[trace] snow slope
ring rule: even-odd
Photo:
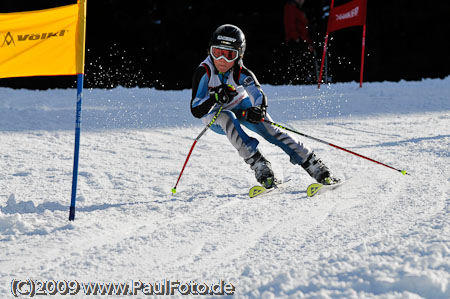
[[[72,174],[76,91],[72,90],[29,91],[0,88],[0,298],[12,298],[11,285],[13,280],[47,280],[89,282],[155,282],[165,280],[213,284],[221,280],[234,285],[236,298],[450,298],[450,77],[443,79],[402,82],[365,83],[362,89],[356,83],[334,84],[318,89],[314,86],[262,86],[269,97],[269,112],[275,121],[409,172],[408,176],[317,142],[302,138],[339,176],[352,178],[341,190],[308,199],[304,188],[313,181],[300,167],[292,165],[282,151],[263,141],[260,146],[270,160],[277,175],[293,179],[283,191],[254,199],[247,198],[247,189],[255,183],[253,174],[224,137],[209,131],[198,142],[175,194],[170,194],[192,142],[204,127],[189,112],[190,91],[161,91],[150,89],[85,90],[84,98],[76,221],[68,222]],[[81,291],[73,298],[95,298]],[[140,293],[132,298],[147,297]]]

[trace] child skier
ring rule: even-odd
[[[233,25],[225,24],[215,30],[210,41],[208,56],[196,69],[193,78],[191,106],[191,111],[194,117],[201,118],[204,123],[208,124],[216,114],[220,106],[224,108],[211,127],[214,132],[226,135],[239,154],[255,173],[256,180],[266,188],[272,188],[277,182],[270,162],[266,159],[258,148],[259,141],[247,135],[241,125],[257,133],[269,142],[278,146],[289,155],[291,163],[300,165],[306,170],[308,174],[320,183],[330,185],[340,181],[331,174],[329,168],[323,164],[309,148],[289,134],[284,132],[280,129],[262,121],[263,118],[272,121],[267,111],[267,98],[254,74],[243,65],[243,57],[246,47],[245,36],[241,29]]]

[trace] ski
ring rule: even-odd
[[[338,188],[343,185],[346,181],[343,181],[336,184],[328,185],[324,185],[320,183],[316,183],[310,184],[307,188],[307,195],[308,197],[312,197],[317,195],[322,194],[329,191],[334,190]]]
[[[250,188],[249,193],[249,197],[252,198],[265,194],[267,194],[273,191],[278,190],[283,186],[291,180],[289,179],[287,179],[283,181],[278,181],[273,188],[268,189],[263,186],[259,185],[254,186]]]

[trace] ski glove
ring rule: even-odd
[[[218,86],[213,88],[209,89],[210,98],[212,98],[218,103],[221,105],[227,104],[233,100],[233,99],[237,94],[235,87],[229,84],[222,84]]]
[[[266,107],[254,106],[255,107],[251,107],[245,111],[244,110],[244,114],[245,118],[248,122],[257,124],[263,120],[266,114]]]

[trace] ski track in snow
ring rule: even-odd
[[[450,298],[450,76],[442,80],[423,80],[419,82],[398,82],[366,83],[360,89],[355,82],[323,86],[320,91],[314,86],[263,86],[269,98],[269,112],[275,121],[409,172],[408,176],[311,140],[302,138],[340,177],[352,178],[341,188],[314,198],[307,198],[305,188],[313,180],[298,166],[292,165],[281,150],[261,141],[260,145],[280,178],[293,178],[284,189],[255,199],[248,199],[247,191],[255,182],[252,172],[223,136],[208,132],[201,138],[194,150],[175,194],[170,193],[192,143],[203,127],[189,112],[190,91],[160,91],[149,89],[86,90],[84,99],[76,218],[74,222],[68,222],[72,175],[75,105],[75,90],[28,91],[0,88],[0,297],[11,297],[11,279],[74,280],[81,282],[116,282],[177,280],[215,283],[221,279],[234,285],[238,298]]]

